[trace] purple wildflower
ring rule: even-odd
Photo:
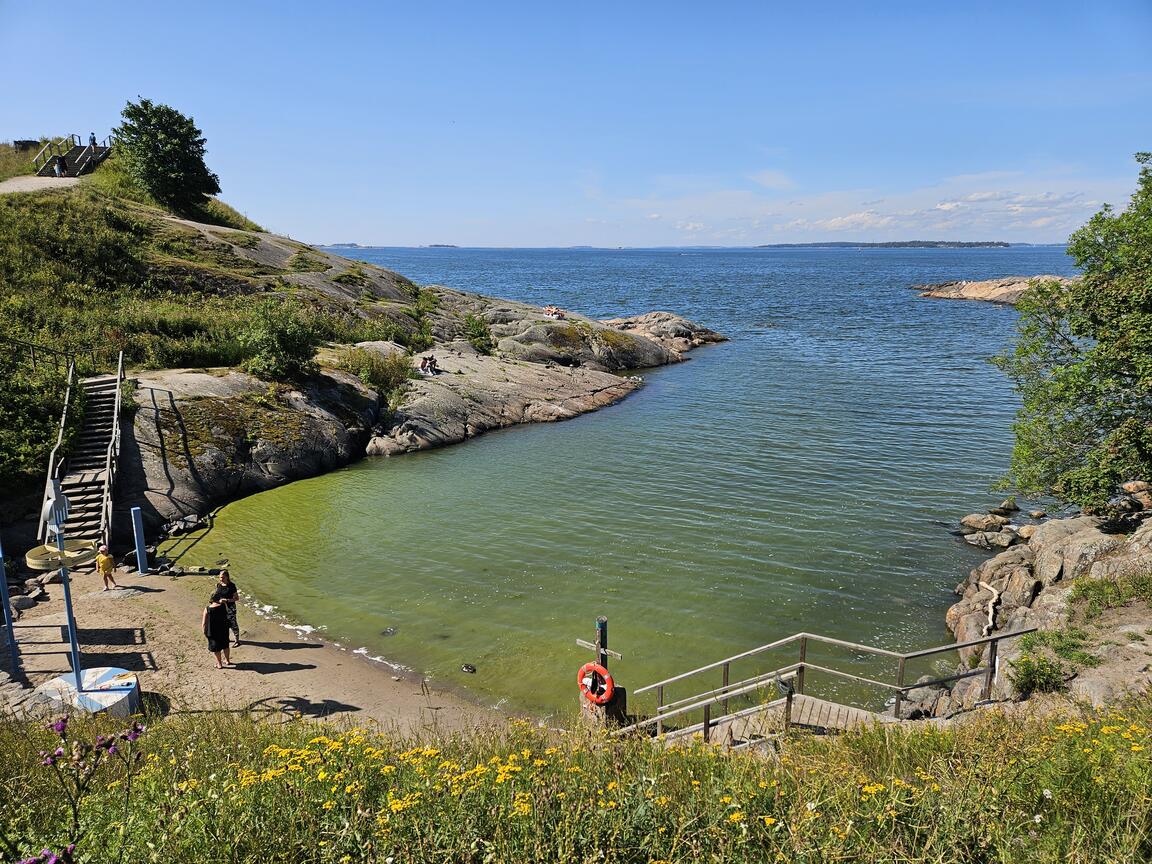
[[[63,736],[67,733],[68,717],[65,715],[52,722],[49,726],[49,729],[59,735]]]

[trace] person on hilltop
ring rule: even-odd
[[[231,580],[229,571],[223,568],[219,575],[219,579],[214,596],[225,605],[229,628],[235,635],[235,646],[239,646],[241,642],[237,616],[237,609],[238,589],[235,583]]]
[[[231,665],[229,638],[229,624],[225,604],[214,592],[202,616],[202,629],[208,643],[208,649],[215,656],[217,669],[222,669],[227,665]]]
[[[89,145],[91,148],[95,148],[97,145],[97,140],[94,132],[90,132]]]
[[[108,545],[100,545],[95,560],[97,571],[102,577],[104,584],[104,591],[121,587],[115,582],[114,575],[115,562],[113,556],[110,556]]]

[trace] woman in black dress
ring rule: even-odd
[[[229,642],[229,624],[225,604],[214,594],[203,614],[202,623],[203,631],[208,641],[208,648],[215,656],[217,667],[222,669],[226,665],[231,665]]]
[[[229,628],[233,631],[235,639],[235,646],[240,646],[240,631],[237,616],[237,606],[238,590],[236,584],[232,581],[228,569],[223,569],[219,575],[219,581],[216,587],[215,596],[224,602],[228,618]]]

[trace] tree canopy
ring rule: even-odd
[[[159,203],[178,211],[186,211],[203,206],[207,197],[221,192],[217,176],[207,168],[204,160],[206,140],[193,121],[172,107],[141,98],[137,103],[129,102],[122,113],[122,123],[115,131],[117,156],[126,172]]]
[[[1024,493],[1045,493],[1082,506],[1100,507],[1116,494],[1119,484],[1132,479],[1152,480],[1152,152],[1135,155],[1141,167],[1137,187],[1126,210],[1117,213],[1108,204],[1070,237],[1068,251],[1084,275],[1070,284],[1048,281],[1036,283],[1020,300],[1019,339],[1014,351],[996,361],[1014,380],[1024,402],[1015,427],[1016,438],[1009,478]]]

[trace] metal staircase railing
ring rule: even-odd
[[[124,379],[124,352],[120,351],[118,357],[115,398],[112,419],[112,436],[106,452],[104,489],[102,494],[100,528],[100,539],[102,543],[108,543],[110,538],[112,511],[112,494],[116,476],[120,444],[120,416],[122,396],[122,386]]]
[[[47,542],[47,504],[53,493],[53,481],[63,480],[63,471],[66,460],[62,450],[64,437],[76,382],[75,361],[69,361],[68,366],[66,390],[64,404],[60,420],[57,440],[48,460],[48,467],[37,535],[41,542]]]
[[[616,735],[650,729],[657,735],[664,734],[664,726],[670,720],[698,712],[703,714],[703,721],[674,731],[675,737],[700,731],[707,741],[711,730],[717,725],[784,706],[786,726],[789,721],[793,694],[804,695],[806,671],[818,672],[837,678],[886,690],[894,695],[893,718],[900,721],[902,703],[908,691],[922,687],[938,685],[972,677],[984,676],[981,700],[989,699],[998,668],[998,646],[1001,641],[1033,632],[1038,628],[1032,627],[1003,634],[911,652],[897,652],[809,633],[799,633],[637,689],[632,695],[655,691],[657,699],[655,714],[616,731]],[[896,682],[882,681],[812,662],[806,658],[810,643],[823,644],[897,661]],[[927,681],[905,684],[907,661],[984,645],[989,645],[987,665]],[[731,664],[793,645],[797,646],[798,658],[796,662],[734,682],[730,681]],[[665,691],[668,686],[717,670],[722,673],[722,685],[676,700],[665,702]],[[778,686],[784,694],[784,698],[729,712],[729,701],[748,696],[770,686]],[[721,706],[718,716],[712,716],[713,706]]]

